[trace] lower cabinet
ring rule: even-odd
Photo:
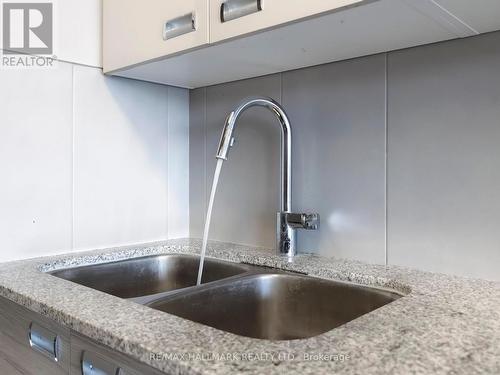
[[[76,333],[71,333],[71,360],[70,375],[152,375],[164,374],[148,366],[139,363],[122,354],[116,352],[104,346],[94,342]]]
[[[30,311],[4,298],[0,298],[0,374],[42,375],[67,375],[69,371],[70,357],[70,331],[41,316]]]
[[[0,375],[142,375],[159,375],[163,373],[99,344],[60,325],[0,296]]]
[[[17,363],[12,363],[5,359],[1,358],[0,359],[0,374],[11,375],[21,375],[26,374],[24,373],[22,368],[18,367],[19,365],[15,364]]]

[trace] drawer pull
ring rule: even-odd
[[[119,375],[123,374],[122,370],[114,364],[109,362],[105,360],[99,356],[92,353],[87,352],[83,352],[81,364],[82,366],[82,375]]]
[[[59,357],[59,336],[55,333],[35,323],[31,323],[29,330],[29,343],[32,348],[47,356],[53,360],[57,362]]]
[[[263,8],[262,0],[227,0],[221,4],[220,18],[222,23],[229,21],[252,14],[261,11]]]
[[[196,30],[196,22],[194,12],[168,21],[164,25],[163,35],[163,39],[166,40],[170,39],[192,32]]]

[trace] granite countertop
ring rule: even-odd
[[[186,320],[51,276],[45,272],[58,269],[155,254],[181,253],[190,254],[199,252],[200,240],[182,239],[149,244],[48,257],[0,264],[0,295],[148,365],[172,374],[232,374],[237,373],[260,374],[471,374],[500,374],[500,283],[423,272],[395,266],[371,265],[359,262],[299,254],[290,264],[269,250],[216,242],[210,243],[207,255],[219,259],[267,266],[304,273],[323,278],[353,282],[396,290],[406,296],[324,334],[304,340],[272,341],[247,338],[224,332]]]

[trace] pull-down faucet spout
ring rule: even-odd
[[[292,143],[290,123],[286,114],[279,104],[272,99],[257,97],[251,98],[245,101],[229,114],[226,120],[217,153],[216,158],[227,160],[229,150],[232,146],[236,122],[244,111],[252,107],[257,106],[268,108],[276,114],[281,128],[281,166],[280,171],[281,177],[280,192],[280,211],[288,213],[291,208],[291,151]]]
[[[283,109],[277,102],[272,99],[263,97],[254,97],[246,100],[242,103],[233,111],[228,116],[225,122],[217,153],[215,158],[227,160],[229,150],[232,146],[234,141],[234,133],[236,124],[241,114],[246,110],[252,107],[259,106],[264,107],[272,111],[276,116],[280,124],[281,130],[280,191],[280,205],[278,214],[277,229],[277,252],[282,255],[293,256],[296,254],[295,235],[295,228],[313,229],[317,229],[319,225],[319,214],[313,214],[309,215],[303,214],[293,214],[291,211],[291,157],[292,143],[291,126],[288,117]]]

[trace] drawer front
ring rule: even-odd
[[[277,26],[304,18],[335,10],[336,9],[360,3],[364,0],[249,0],[210,0],[210,42],[212,43]],[[224,13],[227,15],[227,21],[223,22],[221,18],[225,18]]]
[[[5,299],[0,297],[0,374],[46,375],[67,375],[69,370],[70,354],[69,330],[68,330],[45,318]]]
[[[209,0],[150,0],[146,1],[138,0],[103,0],[103,62],[104,72],[108,72],[166,56],[182,52],[207,44],[209,40],[208,27],[208,14]]]
[[[12,363],[5,359],[1,358],[0,359],[0,374],[11,375],[24,375],[23,369],[19,367],[16,363]]]
[[[94,342],[87,338],[73,332],[71,335],[71,358],[70,375],[161,375],[163,373],[148,366],[140,363],[128,357],[102,345]]]

